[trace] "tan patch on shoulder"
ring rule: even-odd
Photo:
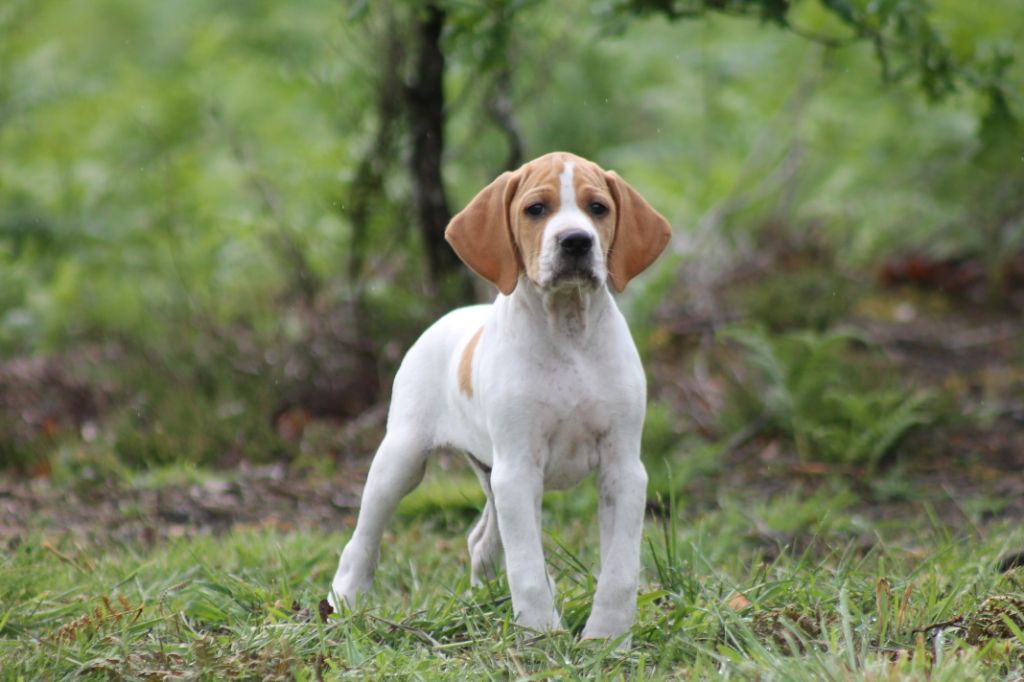
[[[460,361],[458,371],[458,382],[459,388],[467,397],[472,398],[473,394],[472,379],[472,362],[475,349],[478,343],[483,330],[483,326],[481,326],[466,345],[463,351]]]

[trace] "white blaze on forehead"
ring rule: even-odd
[[[592,220],[578,207],[574,181],[574,173],[575,161],[565,161],[559,177],[560,203],[559,209],[550,219],[544,229],[538,260],[538,281],[543,284],[550,281],[554,274],[558,259],[558,235],[570,230],[582,230],[591,235],[599,247],[593,251],[591,267],[594,275],[601,282],[606,276],[604,258],[600,249],[598,234]]]
[[[563,171],[560,175],[561,206],[561,210],[567,210],[576,205],[575,190],[573,182],[573,176],[574,162],[569,161],[564,163]]]

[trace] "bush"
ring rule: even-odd
[[[929,394],[904,388],[887,379],[883,368],[875,365],[874,358],[850,355],[850,345],[858,338],[846,332],[792,332],[772,337],[757,327],[736,328],[726,331],[726,337],[738,343],[742,349],[743,375],[731,381],[729,397],[730,409],[724,418],[744,425],[757,420],[791,440],[801,460],[853,465],[874,469],[911,429],[934,421]]]

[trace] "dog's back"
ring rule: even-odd
[[[465,348],[480,329],[490,313],[492,304],[481,304],[456,309],[443,316],[427,329],[408,351],[396,375],[388,418],[388,429],[415,430],[433,447],[462,444],[451,443],[453,431],[451,421],[459,419],[458,410],[455,404],[459,368]]]

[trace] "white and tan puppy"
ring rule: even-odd
[[[487,503],[468,539],[473,584],[493,576],[503,552],[516,622],[539,631],[561,628],[561,620],[542,550],[541,504],[544,488],[566,488],[598,470],[601,566],[592,610],[583,637],[616,637],[629,631],[635,616],[647,476],[639,455],[646,400],[645,377],[636,346],[606,283],[619,292],[660,254],[672,234],[668,222],[619,176],[570,153],[550,153],[502,175],[481,191],[447,228],[445,236],[463,261],[501,290],[494,303],[457,309],[434,323],[409,350],[396,374],[385,436],[369,470],[355,532],[342,553],[329,600],[351,604],[371,586],[384,528],[401,498],[420,483],[429,451],[445,446],[467,452],[486,494]]]

